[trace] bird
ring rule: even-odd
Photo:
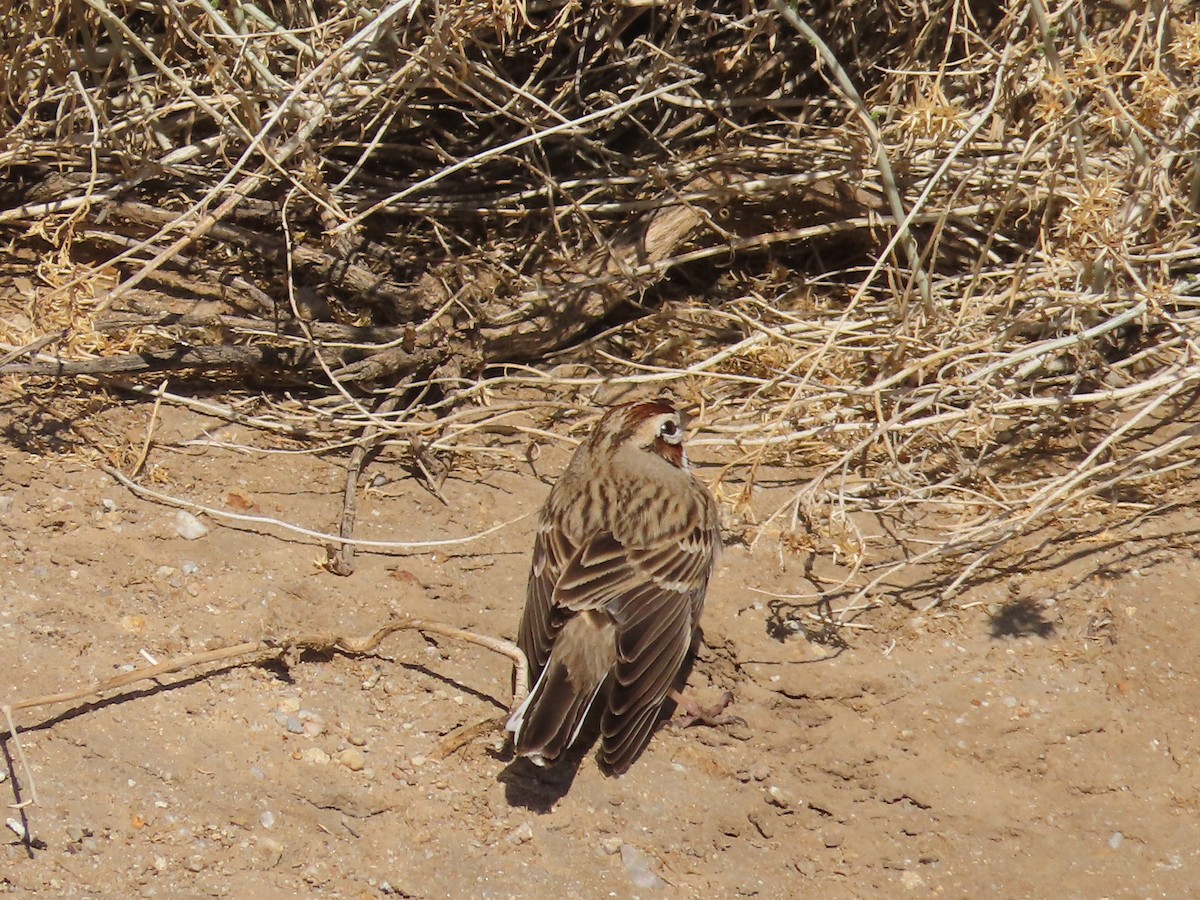
[[[662,398],[621,404],[608,409],[552,488],[539,517],[517,643],[527,657],[530,692],[507,721],[516,755],[548,767],[575,743],[593,708],[599,706],[599,764],[608,775],[622,775],[646,748],[667,696],[682,699],[672,688],[696,639],[705,595],[722,547],[718,509],[710,491],[691,471],[684,445],[685,417],[669,400]]]

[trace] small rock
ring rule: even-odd
[[[1112,850],[1116,850],[1123,844],[1124,836],[1121,832],[1117,831],[1112,834],[1108,840],[1108,845]]]
[[[788,792],[776,785],[771,784],[767,790],[767,802],[781,809],[786,810],[792,809],[797,807],[797,802]]]
[[[622,844],[620,851],[621,858],[632,883],[637,887],[645,889],[655,889],[665,887],[665,883],[650,867],[652,862],[644,852],[629,844]]]
[[[793,864],[794,868],[803,876],[811,878],[816,876],[818,871],[818,867],[815,861],[807,858],[797,859]]]
[[[176,514],[173,521],[173,527],[177,534],[186,540],[195,540],[204,536],[209,532],[209,528],[205,525],[194,515],[181,509]]]
[[[352,771],[358,772],[363,770],[365,766],[365,756],[362,750],[356,747],[349,747],[337,753],[337,761],[342,765]]]
[[[285,717],[285,727],[288,732],[296,734],[301,734],[305,733],[304,722],[303,724],[299,718],[293,716]]]
[[[533,832],[530,824],[525,822],[509,834],[506,839],[510,844],[518,845],[526,843],[532,840],[533,836]]]
[[[122,515],[119,511],[114,511],[102,513],[96,516],[95,520],[98,527],[118,531],[123,530],[123,525],[124,519]]]
[[[199,855],[191,855],[185,863],[185,868],[192,872],[197,873],[203,870],[204,866],[203,858]]]
[[[78,843],[82,841],[85,836],[83,830],[77,826],[68,826],[65,830],[69,842],[74,843]]]
[[[900,877],[902,885],[908,890],[917,890],[925,887],[925,883],[922,877],[915,872],[909,871],[904,871]]]
[[[284,848],[283,844],[268,836],[259,834],[256,838],[256,843],[260,850],[272,860],[271,865],[277,864],[282,855]]]
[[[119,621],[121,628],[131,634],[140,634],[144,632],[147,626],[147,621],[144,616],[137,614],[130,614],[121,617]]]
[[[601,850],[607,855],[614,855],[620,852],[623,842],[618,836],[608,836],[601,839],[600,844]]]
[[[835,849],[842,845],[844,838],[842,834],[836,830],[827,830],[822,833],[822,841],[825,847],[829,849]]]
[[[750,812],[748,815],[749,820],[763,838],[770,840],[774,835],[774,828],[771,820],[757,812]]]
[[[317,747],[309,747],[301,753],[300,757],[303,761],[319,765],[327,765],[331,760],[329,754],[322,749]]]
[[[186,576],[194,575],[198,573],[200,566],[195,560],[186,559],[181,562],[180,567],[181,572]]]
[[[260,823],[263,828],[268,829],[272,828],[275,823],[275,816],[273,812],[269,810],[264,810],[260,815]]]

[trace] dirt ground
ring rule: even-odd
[[[843,631],[846,646],[809,640],[770,595],[810,591],[802,560],[769,545],[729,547],[708,598],[703,649],[688,684],[701,701],[730,689],[746,727],[663,729],[624,778],[602,777],[590,752],[574,768],[541,780],[506,757],[498,730],[460,731],[503,714],[509,698],[509,660],[479,647],[404,631],[387,639],[376,656],[303,655],[284,665],[212,664],[104,696],[14,713],[38,802],[8,811],[0,847],[0,886],[9,893],[59,896],[604,897],[1178,897],[1194,895],[1200,880],[1200,735],[1196,721],[1200,647],[1197,496],[1182,496],[1168,513],[1139,521],[1116,513],[1075,545],[1049,547],[1038,564],[974,588],[947,610],[877,609]],[[313,633],[365,635],[396,613],[425,616],[485,634],[513,637],[523,599],[532,515],[471,543],[403,552],[362,552],[350,578],[323,571],[321,542],[272,527],[200,517],[208,532],[189,541],[180,535],[177,509],[136,496],[82,456],[33,441],[28,409],[11,399],[0,410],[6,432],[0,474],[0,699],[7,703],[85,685],[157,661],[256,639]],[[339,515],[345,460],[188,444],[214,423],[166,407],[142,482],[198,503],[330,531]],[[370,467],[356,534],[379,540],[433,541],[470,535],[536,510],[568,456],[566,447],[546,448],[534,474],[523,461],[492,471],[456,471],[443,487],[447,506],[386,459]],[[5,739],[5,803],[31,795],[13,740]],[[148,404],[115,411],[109,427],[139,442],[151,413]],[[768,510],[780,499],[765,491],[754,502]]]

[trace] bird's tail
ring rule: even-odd
[[[574,743],[596,698],[604,685],[602,681],[589,690],[581,691],[573,681],[567,667],[552,657],[535,683],[529,694],[508,720],[506,729],[512,733],[516,753],[541,766],[554,763],[562,752]]]

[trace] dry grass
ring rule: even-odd
[[[1195,324],[1199,293],[1200,12],[1187,2],[817,3],[803,20],[785,4],[486,3],[82,0],[73,3],[0,0],[1,140],[0,220],[13,252],[0,335],[0,369],[37,388],[50,376],[192,406],[311,451],[380,441],[427,471],[520,458],[596,402],[636,390],[669,390],[704,410],[698,453],[718,461],[731,517],[794,552],[832,554],[846,567],[837,616],[877,603],[888,580],[920,563],[934,573],[918,606],[946,598],[1014,549],[1013,539],[1053,522],[1065,530],[1102,504],[1152,512],[1163,486],[1192,466],[1191,411],[1200,376]],[[751,521],[752,484],[780,467],[795,480],[790,502]],[[923,525],[908,538],[867,533],[879,517]]]

